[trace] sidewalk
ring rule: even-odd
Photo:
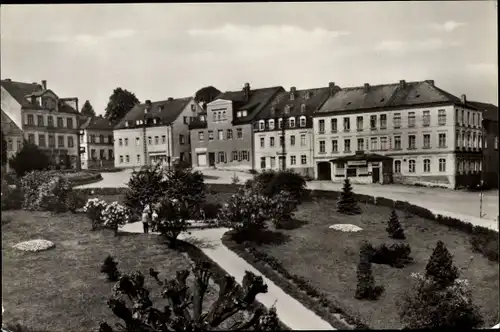
[[[266,277],[262,276],[268,287],[268,292],[257,296],[258,301],[268,308],[275,305],[279,319],[292,330],[335,330],[332,326],[296,300],[287,294]],[[222,235],[229,230],[226,228],[212,228],[214,229],[196,230],[190,231],[190,235],[184,233],[180,235],[179,239],[197,238],[210,245],[199,248],[208,256],[230,275],[234,277],[236,281],[241,284],[246,270],[258,275],[262,275],[259,271],[222,244],[221,239]],[[142,233],[142,225],[139,221],[135,223],[127,224],[119,230],[134,233]]]

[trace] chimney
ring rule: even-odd
[[[47,81],[46,80],[42,80],[41,82],[42,84],[43,90],[47,90]]]
[[[426,80],[425,82],[432,86],[435,86],[434,81],[435,80]]]
[[[329,90],[330,96],[334,96],[333,95],[335,91],[335,88],[336,86],[334,82],[329,82]]]
[[[311,92],[310,91],[306,91],[304,96],[306,100],[310,99],[311,95]]]
[[[295,98],[296,91],[296,87],[291,87],[290,90],[290,100],[294,100]]]
[[[152,105],[151,100],[146,100],[145,103],[146,107],[144,111],[146,113],[148,113],[150,110]]]
[[[368,83],[365,83],[364,86],[364,92],[367,93],[369,92],[370,86]]]
[[[406,84],[405,80],[400,80],[399,83],[399,88],[404,89],[406,86]]]
[[[31,103],[35,105],[37,104],[37,101],[36,96],[31,96]]]
[[[248,101],[250,96],[250,85],[249,83],[245,83],[243,88],[244,96],[245,100]]]
[[[175,99],[173,97],[169,97],[168,100],[168,101],[172,101]]]
[[[13,81],[9,78],[6,78],[5,81],[9,82]]]
[[[461,102],[464,104],[466,104],[467,101],[466,96],[467,95],[463,94],[461,96]]]

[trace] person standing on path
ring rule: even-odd
[[[157,231],[158,227],[158,215],[159,205],[158,203],[154,205],[153,204],[153,209],[151,217],[152,226],[152,230],[153,232]]]
[[[142,218],[143,228],[144,233],[148,233],[149,231],[149,227],[151,216],[151,210],[149,204],[147,204],[144,209],[142,214]]]

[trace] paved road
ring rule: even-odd
[[[257,296],[258,301],[270,309],[275,304],[278,317],[285,325],[294,330],[335,330],[332,326],[285,292],[271,281],[263,276],[264,281],[268,287],[268,292]],[[216,263],[237,281],[241,284],[246,270],[258,275],[262,274],[248,263],[221,243],[221,236],[229,229],[225,228],[218,228],[216,229],[194,230],[190,231],[191,234],[182,233],[179,238],[185,240],[194,239],[198,247],[211,259]],[[121,228],[121,231],[133,233],[142,233],[143,231],[141,222],[127,224]]]
[[[488,191],[483,194],[483,218],[479,218],[480,200],[479,193],[475,192],[457,191],[439,188],[431,188],[396,185],[379,185],[375,184],[365,185],[361,185],[353,184],[353,190],[358,193],[405,201],[428,208],[434,212],[456,218],[473,223],[473,224],[491,228],[498,231],[498,223],[497,218],[499,214],[498,196],[498,190]],[[121,172],[109,173],[102,173],[103,180],[96,183],[80,186],[81,188],[118,187],[125,187],[131,174],[131,170],[125,170]],[[232,177],[236,174],[242,183],[246,180],[252,178],[251,174],[238,171],[225,171],[209,169],[202,172],[216,179],[206,179],[206,183],[231,183]],[[342,184],[325,181],[312,181],[307,183],[308,189],[335,190],[341,190]]]

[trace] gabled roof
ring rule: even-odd
[[[4,134],[5,135],[9,135],[13,133],[22,133],[22,129],[10,118],[10,116],[1,109],[1,127]]]
[[[471,105],[477,109],[483,111],[483,119],[489,120],[492,121],[498,121],[498,106],[489,103],[485,103],[474,101],[466,101],[468,102],[466,103]]]
[[[83,130],[87,129],[88,130],[107,130],[111,131],[113,130],[113,126],[111,122],[107,119],[102,117],[103,116],[96,116],[94,117],[89,117],[86,119],[79,119],[81,120],[79,121],[84,120],[82,124],[80,124],[79,128]]]
[[[432,82],[426,81],[418,81],[416,82],[410,82],[370,86],[369,85],[367,93],[364,86],[343,88],[334,95],[328,99],[317,113],[326,113],[338,111],[344,111],[395,107],[416,106],[426,104],[451,103],[466,106],[462,103],[461,99],[435,86]]]
[[[283,116],[282,113],[286,106],[289,106],[289,113],[287,116],[311,115],[323,105],[330,95],[330,87],[325,87],[323,88],[308,89],[300,90],[296,90],[294,99],[291,101],[291,93],[286,91],[279,92],[269,105],[266,105],[263,109],[255,118],[255,120],[264,119]],[[302,114],[302,105],[305,105],[305,112]],[[271,113],[274,107],[274,115]],[[306,98],[308,94],[310,98]]]
[[[274,87],[256,89],[251,89],[248,100],[245,100],[245,95],[243,91],[230,91],[221,93],[214,101],[222,99],[225,100],[229,100],[233,102],[233,110],[237,111],[240,110],[247,110],[248,114],[246,117],[237,118],[233,116],[233,124],[247,123],[255,118],[265,106],[269,104],[278,92],[281,92],[285,90],[280,86]]]
[[[168,124],[176,120],[178,117],[193,98],[194,97],[185,97],[187,98],[170,99],[168,100],[152,102],[150,110],[146,116],[146,119],[158,118],[163,124]],[[134,106],[118,123],[114,128],[115,130],[122,129],[126,129],[135,126],[136,120],[144,120],[144,112],[147,104],[143,103]],[[124,126],[126,121],[129,121],[129,127]]]

